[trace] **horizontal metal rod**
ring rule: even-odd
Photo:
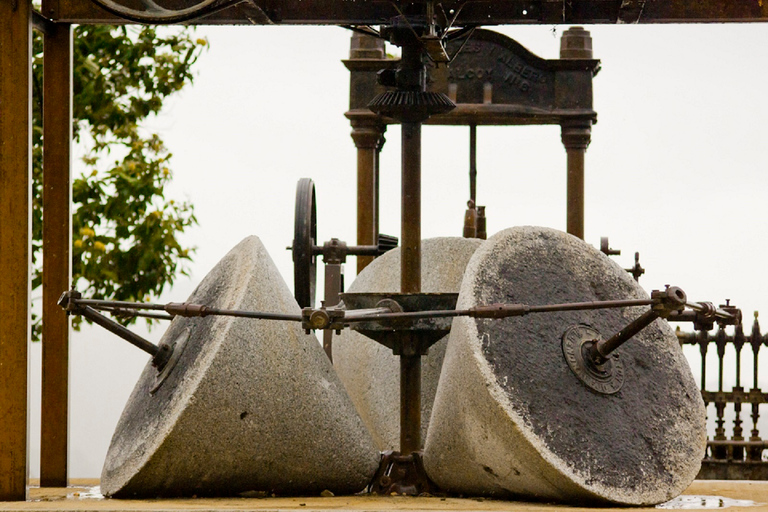
[[[362,309],[344,310],[344,321],[365,321],[372,318],[378,318],[379,315],[384,314],[392,313],[392,309],[385,307],[380,307],[378,308]]]
[[[302,321],[302,315],[296,315],[262,312],[256,312],[233,310],[210,308],[206,308],[205,314],[199,316],[209,316],[213,315],[222,316],[228,316],[248,318],[256,319],[275,320],[293,321],[300,322]]]
[[[730,446],[753,447],[757,447],[768,448],[768,441],[764,440],[756,441],[751,441],[745,440],[741,441],[731,440],[708,440],[707,443],[710,446]]]
[[[99,308],[93,308],[105,312],[107,312],[116,317],[123,318],[134,318],[136,317],[160,320],[172,320],[175,316],[165,313],[147,312],[124,308],[111,308],[101,307]]]
[[[710,310],[710,305],[702,303],[694,302],[687,302],[686,306],[695,311],[705,313]],[[717,318],[727,320],[734,320],[737,316],[729,312],[719,308],[714,310],[714,317]]]
[[[74,298],[70,301],[77,306],[88,306],[106,311],[113,311],[119,309],[156,310],[168,312],[171,316],[195,317],[214,316],[227,316],[274,320],[296,321],[301,322],[302,316],[276,313],[247,311],[213,308],[201,305],[184,303],[169,303],[164,305],[160,304],[131,302],[125,301],[113,301],[90,299],[82,299]]]
[[[106,309],[123,308],[143,310],[165,310],[166,306],[159,304],[135,302],[92,299],[71,298],[71,302],[76,305],[86,306],[90,306],[95,309]]]
[[[440,318],[464,316],[479,318],[503,318],[526,315],[532,313],[540,313],[604,309],[650,305],[656,302],[651,299],[630,299],[625,300],[599,301],[532,306],[523,304],[500,304],[485,306],[478,306],[473,308],[460,310],[433,310],[413,312],[406,312],[371,314],[363,317],[351,318],[345,316],[344,322],[361,322],[375,320],[398,320],[428,318]]]
[[[361,245],[359,246],[354,245],[350,246],[346,246],[343,252],[349,256],[378,256],[381,254],[381,250],[378,245]],[[323,255],[324,250],[324,246],[316,246],[312,245],[312,254],[317,255]],[[292,247],[288,248],[292,250]]]

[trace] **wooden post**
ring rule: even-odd
[[[0,303],[0,391],[0,501],[19,501],[27,498],[28,460],[28,354],[30,338],[31,159],[31,2],[27,0],[2,0],[0,4],[0,292],[2,296]]]
[[[51,30],[45,34],[44,43],[43,117],[44,135],[43,178],[43,257],[42,392],[40,485],[44,487],[65,487],[67,483],[69,424],[68,420],[69,398],[68,388],[69,374],[69,319],[57,302],[62,292],[69,288],[71,280],[71,155],[72,125],[72,30],[70,24],[52,24]]]

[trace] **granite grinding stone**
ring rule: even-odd
[[[337,494],[358,492],[368,484],[378,466],[379,452],[314,335],[306,336],[298,323],[212,316],[201,318],[175,318],[160,342],[184,345],[177,364],[153,394],[157,371],[147,364],[123,412],[111,442],[100,479],[103,494],[118,498],[139,498],[185,496],[236,496],[242,493],[315,494],[327,489]],[[258,237],[248,237],[227,254],[199,285],[187,301],[222,308],[299,314],[299,308]]]
[[[665,321],[657,320],[617,350],[624,367],[625,382],[617,394],[601,394],[586,387],[568,368],[561,346],[562,333],[573,324],[589,324],[607,338],[641,314],[647,307],[538,314],[501,320],[456,318],[452,328],[425,446],[424,462],[428,474],[440,487],[455,493],[604,504],[649,505],[664,502],[680,494],[694,479],[700,467],[706,441],[705,411],[701,396],[673,332]],[[535,227],[508,228],[485,242],[471,257],[460,291],[458,308],[495,303],[544,304],[649,297],[627,272],[584,241],[555,230]]]
[[[399,450],[400,369],[398,357],[393,355],[391,350],[354,331],[346,330],[339,336],[334,337],[333,348],[334,365],[351,398],[372,434],[380,450]],[[453,293],[458,292],[467,262],[482,241],[478,239],[445,237],[423,240],[422,245],[422,292]],[[400,247],[376,259],[362,271],[349,288],[347,292],[382,292],[391,293],[400,291]],[[448,336],[431,347],[427,356],[422,358],[422,440],[425,439]]]

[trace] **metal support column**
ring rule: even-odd
[[[586,120],[578,122],[566,122],[561,125],[561,137],[567,153],[567,232],[582,239],[584,238],[584,169],[585,153],[591,139],[591,120]]]
[[[376,245],[378,241],[378,199],[377,166],[379,146],[380,146],[384,128],[382,124],[376,120],[352,120],[353,130],[351,134],[357,150],[357,245]],[[359,274],[374,258],[373,256],[357,256],[357,273]]]
[[[69,319],[57,302],[62,292],[69,288],[71,280],[71,155],[72,125],[72,32],[70,24],[52,24],[44,39],[43,119],[44,133],[43,177],[43,252],[42,397],[40,485],[44,487],[63,487],[67,486],[69,423],[68,419],[69,399],[68,387],[69,377]]]
[[[591,119],[577,119],[565,121],[561,124],[562,141],[567,151],[567,232],[582,239],[584,238],[584,161],[585,153],[591,139]],[[591,35],[581,27],[576,26],[570,28],[564,32],[561,38],[560,59],[593,59]]]
[[[417,293],[421,291],[421,121],[405,121],[401,122],[401,181],[401,293]],[[401,415],[400,452],[405,455],[421,450],[421,354],[415,351],[412,342],[400,357],[401,389],[400,387]],[[402,69],[412,73],[423,74],[422,49],[420,45],[407,44],[402,47]],[[419,90],[425,91],[425,80],[420,79]]]
[[[27,498],[28,460],[28,354],[30,338],[31,157],[31,2],[26,0],[2,0],[0,4],[0,288],[3,294],[0,304],[0,426],[0,501],[19,501]]]

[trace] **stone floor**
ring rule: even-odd
[[[484,499],[472,499],[429,497],[390,497],[368,496],[277,498],[166,499],[162,500],[123,500],[105,499],[100,495],[97,480],[73,480],[69,488],[41,488],[37,486],[30,487],[28,502],[0,502],[0,511],[82,511],[86,512],[119,511],[208,511],[249,510],[262,512],[295,511],[325,511],[330,510],[372,512],[407,511],[492,512],[499,511],[534,512],[556,511],[565,509],[577,512],[588,509],[554,504],[515,502]],[[656,508],[696,509],[729,508],[733,511],[768,512],[768,481],[751,482],[747,481],[695,481],[680,498]],[[600,512],[608,512],[621,509],[601,508]],[[651,510],[634,507],[633,511]]]

